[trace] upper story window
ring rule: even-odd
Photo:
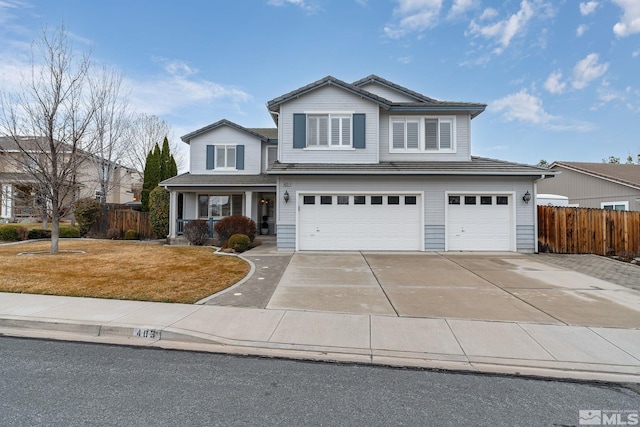
[[[206,145],[206,170],[215,170],[219,169],[224,170],[244,170],[244,145]]]
[[[293,113],[293,135],[292,148],[297,149],[366,149],[367,129],[366,114],[346,112],[324,113],[312,112],[308,113]]]
[[[351,115],[325,114],[309,114],[307,117],[307,147],[351,147]]]
[[[419,120],[415,119],[402,119],[396,120],[395,118],[392,122],[392,148],[395,150],[419,150],[420,148]]]
[[[216,145],[216,168],[224,168],[235,169],[236,165],[236,146],[222,145]]]
[[[389,150],[391,153],[396,152],[405,152],[409,151],[418,152],[455,152],[455,116],[431,117],[425,117],[413,116],[411,117],[390,117],[390,141]]]
[[[267,169],[273,165],[277,159],[277,147],[267,147],[267,166],[266,164]]]

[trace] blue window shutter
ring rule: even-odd
[[[207,170],[211,170],[215,168],[215,146],[213,145],[207,145],[206,148],[206,168]]]
[[[366,129],[365,114],[353,114],[353,148],[360,149],[366,148],[366,142],[365,137]]]
[[[236,148],[236,169],[239,170],[244,170],[244,162],[245,146],[243,145],[237,145]]]
[[[293,114],[293,148],[301,149],[306,147],[306,114]]]

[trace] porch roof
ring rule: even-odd
[[[202,174],[192,174],[188,172],[162,181],[159,185],[166,188],[179,187],[227,187],[234,186],[241,187],[245,186],[254,187],[275,187],[277,178],[274,176],[270,176],[265,174],[253,175],[224,175]]]

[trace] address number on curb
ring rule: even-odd
[[[155,339],[159,340],[160,339],[161,331],[156,329],[135,328],[133,331],[133,336],[139,338],[151,339]]]

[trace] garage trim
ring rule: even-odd
[[[295,250],[300,251],[300,205],[302,202],[302,197],[306,195],[315,195],[319,196],[326,195],[333,195],[337,196],[344,195],[361,195],[368,196],[385,195],[418,196],[420,200],[419,204],[419,223],[418,225],[420,233],[420,243],[419,251],[425,251],[424,247],[425,201],[424,191],[396,191],[392,190],[382,191],[369,191],[365,190],[361,191],[357,189],[350,189],[352,190],[334,191],[297,190],[295,194],[295,222],[296,226],[295,245]]]
[[[445,251],[449,251],[449,233],[450,229],[449,214],[449,195],[461,195],[480,196],[484,195],[491,196],[509,196],[511,201],[510,206],[511,221],[510,228],[509,251],[514,252],[517,250],[517,240],[516,225],[517,221],[516,214],[516,206],[517,200],[515,191],[473,191],[458,190],[454,191],[445,191],[444,201],[445,223]]]

